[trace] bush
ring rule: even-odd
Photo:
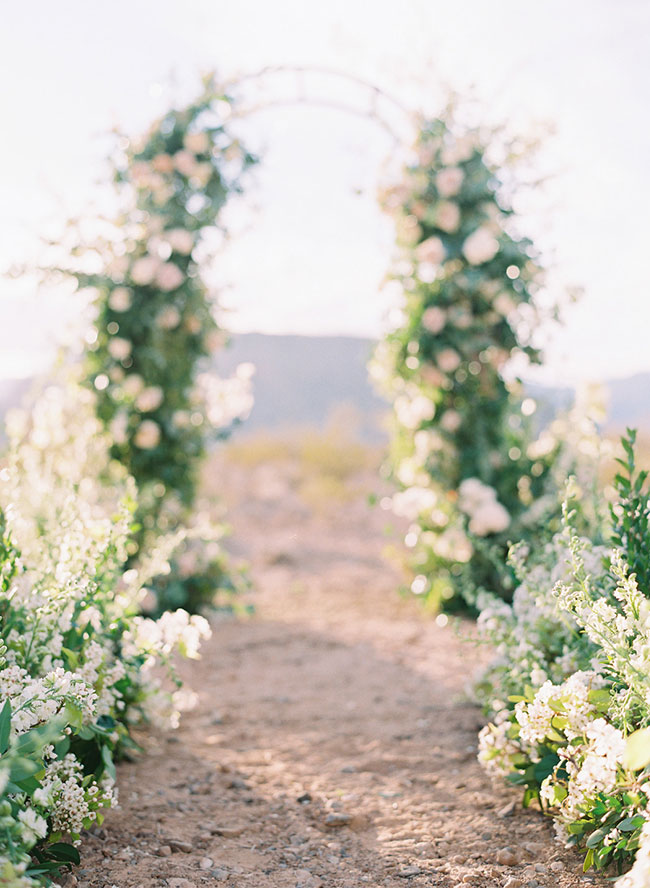
[[[0,757],[0,868],[3,884],[21,886],[39,884],[63,865],[79,861],[76,847],[82,830],[102,821],[103,810],[115,804],[115,759],[137,748],[131,736],[132,726],[153,719],[174,722],[178,716],[172,694],[151,676],[154,665],[170,664],[173,651],[195,658],[201,639],[210,635],[205,619],[180,610],[154,621],[137,615],[149,576],[162,570],[176,538],[165,539],[138,570],[126,568],[134,507],[132,480],[109,457],[110,442],[95,417],[93,394],[78,387],[50,386],[30,414],[15,412],[9,416],[10,451],[2,475],[0,526]]]

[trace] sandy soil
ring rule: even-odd
[[[274,469],[230,466],[225,474],[231,521],[239,552],[251,561],[256,615],[247,621],[218,621],[202,660],[184,671],[200,700],[175,734],[148,737],[149,755],[119,768],[120,809],[109,814],[105,828],[85,842],[82,866],[77,872],[80,887],[97,886],[190,888],[218,884],[259,888],[335,888],[419,886],[575,886],[595,879],[582,876],[577,856],[555,844],[548,820],[517,808],[518,793],[489,783],[475,759],[480,714],[463,693],[478,663],[475,648],[422,614],[416,603],[397,597],[398,575],[384,560],[386,514],[367,506],[363,496],[313,511],[305,506]]]

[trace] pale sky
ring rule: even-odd
[[[39,235],[55,233],[62,219],[92,199],[108,143],[102,136],[115,122],[130,133],[140,130],[176,96],[195,92],[198,71],[214,67],[231,78],[270,65],[321,65],[368,79],[399,97],[404,105],[436,112],[447,84],[462,93],[473,87],[487,121],[507,120],[525,133],[537,120],[551,123],[557,132],[544,149],[540,166],[557,174],[527,207],[522,226],[544,248],[553,266],[552,285],[560,291],[567,283],[585,287],[581,302],[567,311],[565,328],[542,331],[548,343],[543,379],[554,382],[609,378],[650,369],[648,276],[650,123],[648,119],[650,6],[648,0],[550,0],[535,4],[512,0],[370,0],[274,0],[184,0],[115,0],[107,6],[71,0],[26,0],[5,10],[0,49],[2,139],[0,143],[0,268],[36,255]],[[220,260],[216,275],[223,284],[231,330],[378,336],[393,300],[378,288],[392,252],[391,226],[377,208],[375,192],[387,159],[400,153],[376,123],[342,111],[293,104],[256,113],[240,124],[244,137],[264,155],[243,203],[229,214],[237,231]],[[57,343],[78,334],[80,305],[72,298],[36,288],[33,280],[0,281],[0,377],[22,376],[47,367]],[[304,94],[366,108],[366,95],[326,77],[305,79]],[[298,81],[264,81],[269,97],[292,93]]]

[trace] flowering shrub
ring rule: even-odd
[[[137,519],[142,527],[137,540],[187,521],[195,496],[200,463],[209,438],[223,437],[235,421],[246,416],[251,407],[250,368],[244,366],[232,380],[221,380],[209,369],[209,356],[225,341],[214,317],[215,304],[199,271],[214,241],[219,213],[253,159],[227,129],[232,103],[209,78],[200,96],[186,107],[170,110],[139,139],[121,138],[112,164],[122,212],[111,224],[103,220],[97,238],[77,238],[69,271],[82,288],[92,288],[96,313],[94,328],[88,338],[86,373],[97,394],[97,414],[113,438],[112,452],[135,479],[139,492]],[[190,579],[183,602],[195,609],[205,602],[203,581]],[[223,560],[208,565],[210,600],[215,578],[223,576]],[[184,574],[172,566],[177,585],[184,585]],[[167,606],[161,584],[159,608]]]
[[[576,512],[564,506],[564,529],[541,559],[526,571],[511,608],[499,601],[500,611],[491,602],[478,619],[484,630],[498,645],[499,663],[492,665],[481,688],[494,721],[481,731],[479,758],[490,772],[507,776],[513,783],[525,786],[525,804],[535,799],[556,818],[558,834],[565,842],[585,848],[585,869],[616,863],[621,867],[647,839],[648,803],[650,799],[650,745],[645,728],[650,724],[650,609],[645,558],[640,546],[650,513],[650,501],[644,472],[636,473],[633,433],[623,442],[626,454],[615,482],[619,498],[612,511],[606,546],[596,545],[575,531]],[[624,885],[641,884],[633,881],[643,869],[647,846]],[[640,568],[638,576],[629,569],[632,559]]]
[[[507,539],[524,537],[525,515],[532,503],[542,500],[553,453],[529,452],[528,418],[536,405],[528,398],[522,405],[501,376],[503,367],[513,354],[524,354],[534,361],[539,358],[529,339],[537,314],[535,299],[541,275],[531,242],[516,233],[514,214],[507,201],[506,181],[511,188],[511,169],[489,161],[489,142],[480,132],[462,129],[449,114],[422,124],[413,161],[407,168],[405,182],[387,193],[385,204],[395,216],[402,252],[393,274],[403,293],[401,321],[377,349],[372,372],[393,400],[395,429],[391,456],[392,474],[402,489],[394,498],[394,511],[412,521],[406,539],[415,576],[411,588],[437,607],[461,593],[471,601],[477,588],[484,587],[507,599],[514,579],[503,567]]]
[[[174,651],[196,657],[200,639],[210,635],[206,620],[181,610],[155,621],[137,615],[149,575],[164,571],[165,559],[175,540],[167,540],[138,570],[126,568],[134,505],[131,494],[133,485],[122,467],[109,460],[109,440],[95,416],[93,393],[79,387],[49,387],[30,415],[15,411],[9,418],[10,451],[0,475],[0,849],[0,873],[4,884],[31,886],[63,864],[79,861],[76,847],[82,830],[102,821],[102,810],[115,804],[114,761],[122,750],[134,747],[130,727],[157,714],[170,722],[177,718],[173,696],[151,675],[155,664],[170,663]],[[101,482],[111,476],[112,485]]]

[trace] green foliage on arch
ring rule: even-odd
[[[120,138],[111,165],[121,210],[116,218],[103,222],[96,237],[78,242],[73,251],[78,261],[72,272],[80,287],[94,288],[95,318],[85,357],[87,381],[97,391],[97,413],[113,440],[113,456],[125,465],[138,486],[139,541],[193,520],[192,513],[201,463],[209,441],[224,436],[236,419],[250,409],[249,379],[245,373],[229,381],[220,380],[210,368],[210,356],[226,339],[215,318],[216,303],[201,273],[218,240],[219,214],[230,196],[240,190],[241,177],[255,160],[228,128],[233,104],[212,78],[207,78],[200,96],[183,107],[170,109],[138,139]],[[168,605],[195,608],[210,600],[216,588],[231,590],[222,552],[209,559],[197,544],[172,564],[172,574],[160,581],[158,610]]]
[[[538,362],[539,358],[530,336],[539,318],[535,299],[542,282],[542,271],[531,241],[516,232],[516,218],[506,196],[513,183],[512,161],[491,162],[489,135],[457,125],[451,111],[439,118],[422,122],[412,161],[406,168],[403,182],[385,193],[385,207],[395,215],[400,251],[392,276],[400,284],[404,299],[400,320],[377,349],[372,370],[391,399],[395,411],[390,473],[402,489],[393,497],[394,510],[412,521],[406,540],[411,551],[412,589],[435,607],[473,600],[476,588],[487,587],[509,597],[512,577],[504,565],[508,539],[522,539],[531,510],[544,510],[546,484],[556,447],[545,453],[531,445],[530,423],[517,386],[506,382],[501,370],[514,354]]]

